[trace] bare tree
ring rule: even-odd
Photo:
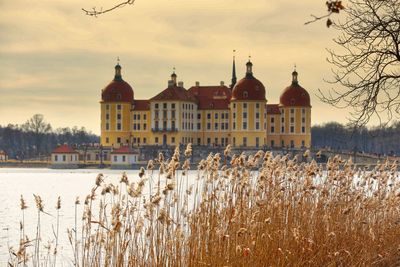
[[[123,7],[127,5],[133,5],[135,1],[136,0],[125,0],[109,8],[105,9],[101,8],[99,9],[95,7],[94,7],[90,10],[82,8],[86,15],[97,17],[99,15],[101,15],[105,13],[110,12],[116,9]]]
[[[40,150],[41,145],[44,137],[47,133],[51,132],[51,125],[44,120],[44,116],[40,114],[36,114],[31,118],[26,122],[26,123],[22,125],[22,128],[27,132],[32,133],[34,139],[35,147],[35,151],[37,154]]]
[[[326,93],[320,92],[320,98],[325,102],[337,107],[352,107],[350,122],[355,127],[366,125],[375,114],[382,124],[388,122],[400,113],[400,0],[349,0],[350,4],[344,11],[346,17],[345,22],[337,22],[334,26],[341,34],[333,41],[339,46],[339,52],[332,50],[328,50],[329,54],[328,62],[332,64],[333,79],[327,82],[339,86]]]

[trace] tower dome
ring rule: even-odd
[[[253,75],[252,69],[253,65],[250,59],[246,64],[246,73],[245,77],[238,81],[234,87],[232,93],[232,100],[255,100],[266,101],[266,91],[264,85],[257,79]]]
[[[310,101],[310,96],[308,92],[304,88],[299,85],[298,80],[298,74],[296,70],[295,69],[292,73],[292,81],[291,85],[286,88],[283,92],[280,97],[280,105],[283,106],[294,106],[309,107],[311,106]]]
[[[102,91],[102,101],[105,102],[128,102],[132,103],[134,99],[134,93],[132,87],[126,82],[122,79],[121,71],[121,67],[118,63],[115,67],[115,74],[114,78]]]

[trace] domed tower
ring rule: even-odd
[[[234,146],[259,147],[266,144],[266,91],[264,85],[257,79],[253,76],[253,63],[249,60],[246,64],[246,72],[245,77],[238,81],[234,87],[233,87],[230,105],[231,119],[231,144]]]
[[[311,145],[311,112],[310,95],[304,88],[299,85],[298,78],[298,74],[295,69],[292,73],[292,83],[283,92],[280,97],[280,102],[279,106],[281,113],[281,127],[280,131],[281,135],[281,146],[295,148],[309,148]]]
[[[100,102],[101,108],[101,144],[105,147],[118,147],[124,145],[129,145],[130,137],[131,108],[134,100],[134,93],[132,87],[122,79],[121,70],[119,63],[115,67],[115,74],[114,78],[102,91],[102,98]]]

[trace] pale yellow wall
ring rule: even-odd
[[[235,146],[244,146],[244,138],[246,138],[247,142],[246,146],[251,147],[256,147],[257,143],[256,138],[258,138],[258,146],[266,145],[267,140],[266,131],[264,127],[264,123],[266,122],[266,118],[264,116],[266,105],[266,101],[233,101],[230,103],[231,121],[232,128],[231,133],[231,144]],[[256,113],[259,113],[259,130],[256,129]],[[243,121],[247,121],[247,129],[243,129]],[[243,113],[246,109],[247,115],[247,120],[245,119],[243,117]],[[256,109],[256,104],[260,105],[258,109]],[[233,129],[234,122],[237,128]],[[247,103],[247,109],[243,107]],[[236,118],[235,120],[234,114],[236,114]]]
[[[280,132],[281,138],[281,142],[283,141],[285,147],[291,147],[292,140],[295,148],[301,148],[304,141],[304,146],[308,148],[311,146],[311,107],[280,107],[282,114],[281,118],[284,117],[284,124],[280,127],[284,126],[284,132]],[[294,132],[291,131],[291,127],[294,127]],[[302,130],[303,125],[305,129],[305,133]],[[302,121],[304,117],[304,123]],[[293,118],[293,123],[291,118]]]
[[[124,102],[101,102],[101,144],[104,146],[109,147],[111,146],[118,147],[122,144],[123,145],[129,144],[131,129],[131,104]],[[121,124],[121,130],[117,130],[117,114],[121,114],[121,118],[119,121]],[[119,104],[121,106],[121,110],[116,109]],[[106,128],[107,122],[109,125],[108,131]],[[120,138],[121,143],[118,143],[118,138]],[[107,114],[109,114],[109,118],[107,121]]]
[[[297,107],[280,107],[281,114],[268,114],[265,118],[266,102],[261,101],[232,101],[228,110],[197,110],[197,104],[192,110],[184,109],[182,105],[193,104],[193,102],[173,101],[157,101],[159,105],[159,116],[163,111],[162,103],[168,103],[169,108],[171,103],[175,103],[175,126],[179,131],[153,131],[154,123],[154,102],[151,103],[151,110],[143,111],[131,111],[130,103],[107,103],[101,102],[101,144],[106,147],[113,146],[118,147],[117,138],[121,138],[121,144],[140,145],[162,145],[165,134],[168,145],[186,144],[190,142],[197,146],[199,138],[201,145],[208,145],[208,138],[211,145],[225,146],[229,144],[236,146],[244,146],[243,137],[247,137],[247,147],[257,147],[256,138],[260,147],[265,145],[271,147],[273,141],[275,147],[281,147],[283,142],[284,147],[290,147],[293,140],[295,148],[301,148],[304,140],[305,147],[311,147],[311,108]],[[117,105],[121,105],[121,119],[122,129],[117,131]],[[247,129],[243,129],[243,115],[245,102],[247,106]],[[193,129],[182,129],[182,122],[195,124]],[[271,118],[274,118],[274,133],[271,132]],[[182,114],[184,113],[193,114],[193,120],[190,114],[188,118],[182,118]],[[168,128],[170,128],[172,119],[168,116]],[[159,128],[163,128],[162,120],[159,120]],[[256,121],[259,121],[259,130],[256,129]],[[109,130],[105,130],[107,121],[109,125]],[[290,126],[294,126],[294,133],[291,132]],[[236,129],[233,129],[233,122],[236,122]],[[206,128],[209,122],[212,129]],[[305,133],[302,132],[302,126],[305,126]],[[106,119],[106,114],[109,114],[109,120]],[[258,111],[259,118],[255,119]],[[197,114],[201,114],[199,121]],[[219,125],[215,130],[215,123]],[[110,106],[108,111],[106,105]],[[258,103],[259,108],[255,109]],[[304,116],[304,123],[301,121]],[[133,128],[136,123],[136,130]],[[218,118],[214,117],[218,113]],[[224,119],[221,118],[224,113]],[[290,121],[293,116],[293,122]],[[224,129],[221,128],[224,123]],[[197,128],[200,123],[200,129]],[[284,132],[281,131],[284,126]]]

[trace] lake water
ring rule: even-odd
[[[66,230],[74,227],[74,204],[76,197],[80,198],[82,204],[78,206],[78,225],[80,225],[84,199],[94,185],[97,174],[104,173],[105,182],[117,184],[124,170],[104,170],[90,169],[66,170],[10,168],[0,168],[0,266],[6,266],[9,257],[8,248],[11,246],[17,249],[20,235],[19,226],[22,217],[20,207],[20,196],[23,195],[29,208],[25,210],[25,224],[26,233],[30,239],[34,239],[36,233],[37,211],[34,200],[33,194],[40,195],[44,203],[44,211],[51,215],[41,214],[42,236],[42,241],[44,245],[49,240],[54,240],[53,230],[56,226],[56,210],[55,208],[58,196],[61,196],[60,225],[60,231],[59,260],[57,265],[62,266],[72,266],[72,249],[69,243]],[[139,181],[138,170],[130,170],[126,172],[130,182]]]

